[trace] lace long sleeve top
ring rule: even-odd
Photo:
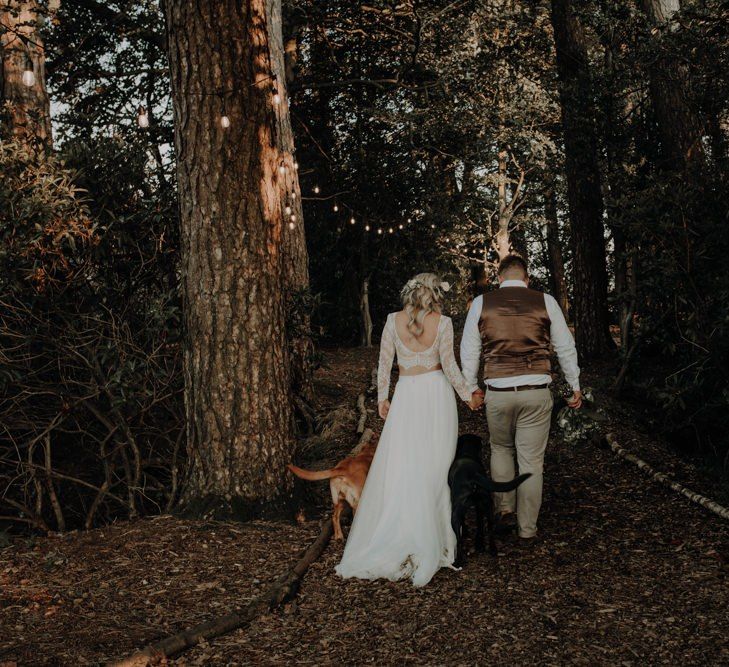
[[[378,372],[378,403],[388,399],[392,367],[395,357],[400,366],[406,369],[418,366],[430,369],[434,368],[440,364],[445,375],[462,400],[469,401],[473,392],[477,389],[477,385],[468,382],[461,372],[455,359],[454,349],[454,335],[452,322],[449,317],[441,315],[434,343],[427,350],[413,351],[406,347],[397,333],[395,326],[395,313],[388,314],[381,338]]]

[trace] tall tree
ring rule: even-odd
[[[548,251],[548,264],[551,287],[555,297],[566,317],[569,317],[569,304],[562,247],[559,235],[559,226],[558,205],[555,180],[553,176],[549,174],[544,194],[544,205],[547,251]]]
[[[603,207],[596,135],[595,106],[584,32],[570,0],[551,0],[552,18],[562,112],[562,121],[565,152],[565,163],[573,256],[573,300],[577,347],[582,357],[588,359],[600,357],[613,346],[609,333],[607,295],[607,275],[603,217]]]
[[[706,157],[702,142],[703,124],[690,103],[688,74],[686,66],[667,53],[659,45],[657,55],[649,65],[651,98],[655,112],[662,143],[664,166],[670,169],[677,167],[683,168],[692,180],[696,180],[701,174],[706,162]],[[672,20],[680,8],[680,0],[641,0],[642,8],[658,34],[671,29]]]
[[[5,107],[3,124],[7,123],[8,129],[6,134],[23,140],[37,148],[51,147],[50,106],[45,77],[45,49],[40,30],[45,15],[56,11],[60,0],[51,0],[46,9],[42,9],[36,0],[0,0],[0,103]]]
[[[284,59],[273,52],[281,46],[280,0],[223,0],[214,4],[201,0],[167,0],[166,15],[174,113],[182,244],[183,288],[186,326],[185,371],[190,476],[185,498],[189,507],[197,512],[212,508],[250,515],[266,507],[289,488],[284,468],[292,453],[292,417],[285,309],[291,251],[285,236],[301,227],[300,199],[294,159],[286,140],[288,106],[284,76],[278,75]]]
[[[313,397],[312,375],[313,369],[313,345],[310,333],[310,314],[308,308],[308,292],[309,286],[308,255],[304,230],[301,197],[292,195],[300,195],[297,174],[298,163],[294,158],[288,168],[293,168],[285,174],[289,177],[289,191],[285,193],[284,208],[291,207],[294,222],[284,237],[283,260],[284,280],[283,288],[287,296],[287,308],[290,314],[287,335],[291,360],[291,395],[300,411],[300,416],[307,418],[311,413],[310,403]],[[271,70],[281,84],[282,89],[292,82],[295,72],[295,62],[296,46],[295,37],[287,37],[285,49],[282,32],[283,23],[281,1],[267,2],[267,27]],[[288,107],[284,106],[276,116],[277,123],[276,130],[278,145],[284,154],[294,156],[294,139]],[[300,28],[297,24],[289,27],[295,36]]]

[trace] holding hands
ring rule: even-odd
[[[468,403],[469,408],[474,411],[479,409],[483,406],[484,402],[484,393],[482,389],[478,389],[473,392],[470,400]]]

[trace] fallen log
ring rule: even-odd
[[[302,556],[292,568],[278,579],[267,592],[251,601],[248,605],[240,610],[198,625],[156,642],[129,657],[112,664],[116,667],[145,667],[162,663],[164,659],[193,647],[205,640],[214,638],[245,626],[258,616],[272,610],[296,594],[300,582],[310,565],[318,559],[330,541],[333,531],[331,519],[327,518],[321,522],[321,530],[315,541],[304,551]]]
[[[613,452],[622,458],[634,464],[650,478],[663,484],[697,504],[714,513],[724,519],[729,520],[729,509],[721,505],[715,501],[685,487],[665,474],[657,471],[646,462],[634,454],[621,447],[613,434],[609,433],[605,437],[605,441]]]
[[[267,591],[241,609],[226,615],[198,625],[158,641],[129,657],[113,663],[111,667],[146,667],[163,663],[165,659],[193,647],[202,642],[244,627],[257,617],[276,608],[281,604],[295,596],[301,581],[312,563],[319,558],[330,541],[333,534],[333,525],[330,517],[321,522],[320,533],[312,544],[304,551],[292,568],[278,578]],[[349,456],[357,455],[373,436],[373,430],[365,428],[357,444],[351,451]]]

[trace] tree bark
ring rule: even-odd
[[[267,11],[267,28],[269,44],[271,70],[275,74],[282,101],[277,108],[276,121],[277,144],[284,154],[293,157],[286,162],[286,190],[284,194],[283,208],[290,207],[295,220],[292,228],[289,217],[283,248],[284,288],[288,296],[287,310],[288,322],[287,330],[290,356],[291,393],[309,404],[313,399],[313,364],[314,352],[310,326],[310,316],[308,298],[309,282],[308,257],[298,176],[293,133],[288,109],[286,85],[290,74],[283,42],[281,0],[269,0],[265,3]]]
[[[559,82],[565,152],[565,160],[573,255],[573,309],[578,350],[583,359],[599,358],[614,347],[609,332],[606,254],[603,219],[603,204],[600,181],[594,102],[583,29],[574,13],[571,0],[552,0],[552,18]]]
[[[686,67],[673,59],[661,54],[661,49],[659,45],[658,56],[649,68],[651,98],[655,112],[660,134],[665,166],[670,169],[679,165],[693,181],[701,176],[706,165],[706,157],[702,142],[703,125],[690,103],[688,73]],[[669,28],[673,17],[680,8],[680,0],[640,0],[643,10],[652,24],[659,29]]]
[[[292,224],[283,207],[293,191],[300,202],[293,158],[282,142],[282,116],[289,114],[282,79],[276,79],[271,34],[280,18],[276,0],[221,0],[215,3],[198,0],[168,0],[165,4],[173,100],[181,228],[182,276],[186,332],[184,360],[188,446],[190,473],[182,501],[191,514],[213,513],[246,518],[275,507],[291,488],[285,466],[293,452],[293,426],[285,310],[291,244],[286,235],[301,228],[300,217]],[[231,124],[223,129],[220,120],[224,112]]]
[[[2,122],[8,128],[1,133],[6,138],[14,138],[25,142],[34,149],[41,151],[50,149],[52,142],[49,99],[46,88],[45,73],[45,51],[40,29],[43,18],[36,0],[4,0],[0,6],[0,23],[3,27],[0,39],[0,107],[4,107]],[[23,71],[31,65],[35,81],[31,87],[23,83]],[[56,11],[59,3],[51,1],[46,11]]]
[[[551,177],[544,195],[544,203],[546,223],[546,236],[549,264],[549,269],[555,297],[566,318],[569,318],[569,304],[562,249],[559,237],[559,224],[557,198],[553,180]]]

